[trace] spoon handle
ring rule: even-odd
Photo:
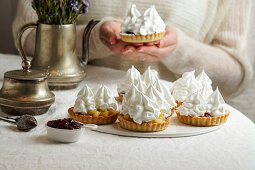
[[[82,128],[87,128],[93,130],[97,129],[99,127],[97,125],[93,124],[83,124]]]
[[[16,121],[13,121],[6,118],[0,117],[0,120],[12,123],[16,124]]]

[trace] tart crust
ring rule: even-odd
[[[94,124],[101,125],[110,124],[114,123],[117,119],[117,117],[119,113],[119,111],[117,114],[113,115],[106,116],[102,116],[94,117],[96,116],[87,115],[76,113],[73,111],[73,107],[72,107],[68,109],[69,116],[74,119],[85,124]]]
[[[226,122],[230,113],[227,113],[227,114],[215,117],[193,117],[184,115],[180,115],[180,113],[178,112],[176,112],[177,116],[179,121],[185,124],[186,124],[194,126],[213,126],[220,125]]]
[[[121,40],[125,42],[136,43],[140,43],[151,42],[159,40],[164,37],[165,32],[160,32],[162,33],[157,33],[146,35],[132,35],[124,34],[120,34]]]
[[[176,107],[172,107],[171,109],[171,113],[170,117],[175,113],[176,109]]]
[[[145,122],[141,124],[138,124],[132,121],[129,121],[125,119],[124,118],[120,113],[118,116],[119,123],[122,128],[133,131],[148,132],[154,132],[161,131],[167,128],[170,122],[170,118],[169,117],[167,118],[166,119],[164,123],[157,123],[149,122]]]
[[[119,101],[122,102],[123,100],[123,95],[126,93],[118,93],[119,97]]]
[[[176,100],[177,106],[177,107],[181,106],[183,102],[179,101]]]

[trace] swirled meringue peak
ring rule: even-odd
[[[139,91],[143,93],[145,93],[145,92],[147,89],[148,88],[144,81],[143,82],[141,78],[139,78],[138,81],[135,86],[136,86]]]
[[[143,74],[142,76],[142,80],[144,81],[147,86],[149,86],[155,82],[155,81],[158,77],[158,72],[155,70],[150,68],[152,67],[150,65]]]
[[[145,11],[143,15],[141,15],[139,11],[136,9],[136,5],[133,4],[130,9],[126,18],[124,21],[121,26],[121,33],[124,34],[144,35],[148,35],[156,33],[160,33],[165,31],[166,26],[164,22],[156,10],[155,6],[153,5]]]
[[[125,115],[128,114],[133,120],[135,122],[139,124],[141,124],[144,122],[149,122],[158,118],[160,114],[160,109],[156,103],[137,89],[134,85],[132,85],[128,92],[124,95],[123,102],[123,106],[125,107],[122,107],[121,114]]]
[[[208,98],[213,92],[212,85],[212,81],[204,71],[203,69],[202,71],[196,78],[197,82],[198,81],[200,88],[205,88],[205,92],[203,97]]]
[[[136,21],[138,20],[138,18],[141,20],[139,17],[141,16],[140,12],[137,9],[135,4],[133,4],[130,9],[126,18],[123,23],[122,22],[121,29],[122,33],[133,32],[137,32],[138,30],[136,29],[138,29],[136,25],[137,23],[138,22],[142,22],[140,21]],[[137,30],[135,31],[132,30]]]
[[[177,109],[181,115],[190,116],[195,117],[204,116],[204,115],[207,111],[207,105],[206,101],[201,94],[201,91],[197,91],[186,98],[182,105],[178,108]]]
[[[171,108],[167,101],[164,98],[160,92],[152,85],[150,85],[145,94],[151,99],[159,106],[160,110],[162,110],[164,113],[164,117],[167,117],[171,115]]]
[[[111,95],[109,88],[104,85],[101,85],[99,89],[97,91],[95,97],[95,101],[97,109],[105,110],[107,109],[118,110],[118,104],[114,97],[114,96]]]
[[[166,85],[163,84],[159,79],[160,78],[156,78],[155,82],[154,83],[154,87],[159,91],[161,95],[168,103],[171,107],[173,107],[177,105],[173,96],[171,95],[170,91],[171,90],[167,88]]]
[[[85,114],[87,113],[87,111],[91,110],[95,110],[96,108],[95,104],[94,95],[91,89],[86,85],[79,91],[79,92],[77,96],[77,98],[74,105],[74,112],[77,112]]]
[[[177,101],[182,102],[191,94],[199,90],[200,88],[199,84],[195,77],[195,71],[190,71],[192,72],[185,72],[182,76],[182,77],[177,80],[173,83],[172,92],[173,92],[173,96]]]
[[[221,94],[218,89],[218,86],[216,89],[211,95],[208,99],[208,112],[209,112],[211,116],[218,116],[223,115],[229,112],[226,108],[226,105],[224,100]]]
[[[125,76],[117,86],[117,89],[118,93],[123,93],[127,92],[129,88],[131,85],[132,84],[137,84],[138,81],[141,77],[140,73],[132,64],[132,66],[127,72]]]

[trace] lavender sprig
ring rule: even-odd
[[[32,6],[33,8],[36,12],[38,16],[38,22],[45,24],[63,25],[64,24],[72,24],[76,22],[80,15],[85,14],[88,12],[89,5],[89,1],[87,0],[33,0],[32,2]]]

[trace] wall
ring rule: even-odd
[[[3,53],[17,53],[16,49],[14,45],[14,41],[12,35],[12,22],[15,16],[16,6],[18,0],[0,0],[0,52]]]

